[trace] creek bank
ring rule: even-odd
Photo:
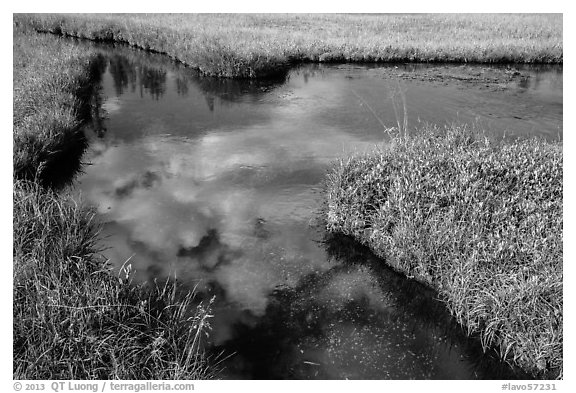
[[[467,129],[450,127],[445,129],[426,129],[413,136],[400,137],[384,150],[341,160],[327,176],[327,231],[350,236],[367,246],[393,268],[438,290],[451,312],[470,334],[478,334],[485,349],[496,349],[503,360],[511,362],[537,378],[557,378],[562,376],[563,353],[562,232],[562,144],[533,138],[509,143],[495,143]]]
[[[23,30],[14,26],[13,207],[13,373],[14,379],[191,379],[205,379],[213,376],[213,370],[206,365],[200,334],[206,330],[210,306],[206,302],[199,305],[191,293],[184,291],[173,281],[161,287],[132,285],[129,266],[116,275],[101,254],[99,226],[92,210],[74,201],[63,186],[70,183],[81,166],[81,159],[87,145],[84,130],[89,124],[98,125],[100,102],[97,97],[101,60],[95,53],[76,47],[67,41]]]
[[[542,63],[554,64],[563,63],[561,18],[557,15],[479,15],[471,17],[464,15],[383,15],[377,16],[329,15],[136,15],[29,14],[15,16],[16,23],[32,27],[38,31],[48,31],[58,34],[107,42],[125,42],[140,48],[166,54],[210,76],[238,78],[261,78],[285,73],[290,65],[305,62],[387,63],[408,62],[442,63],[453,62],[502,64],[511,63]]]

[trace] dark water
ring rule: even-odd
[[[174,276],[207,299],[216,295],[210,343],[213,353],[225,352],[223,378],[457,379],[511,377],[508,368],[493,363],[490,356],[482,356],[477,341],[466,339],[433,292],[389,270],[369,252],[341,238],[328,238],[318,223],[323,198],[321,183],[332,161],[351,152],[370,150],[388,139],[384,127],[394,127],[406,107],[410,127],[420,123],[444,124],[454,122],[475,124],[508,135],[539,135],[552,139],[562,134],[562,69],[521,70],[526,77],[514,79],[496,87],[435,82],[398,76],[385,67],[337,66],[302,66],[277,81],[237,81],[202,78],[185,69],[153,57],[109,51],[105,63],[102,94],[107,119],[89,134],[90,146],[78,188],[84,201],[97,207],[107,237],[105,254],[117,267],[130,262],[137,281]],[[402,72],[415,72],[414,68],[406,67]]]

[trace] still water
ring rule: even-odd
[[[389,139],[386,129],[408,120],[409,128],[430,124],[464,123],[507,136],[538,135],[551,139],[562,136],[562,68],[522,69],[520,77],[508,70],[473,68],[476,75],[495,72],[512,77],[462,82],[462,77],[429,79],[433,71],[445,76],[462,69],[406,66],[306,65],[294,69],[284,78],[265,81],[239,81],[202,78],[190,70],[152,56],[134,55],[125,50],[107,52],[102,72],[102,106],[107,118],[89,133],[90,147],[83,159],[87,164],[78,180],[78,191],[83,201],[96,207],[104,228],[106,255],[115,266],[131,263],[137,281],[174,276],[206,299],[216,296],[209,342],[211,353],[224,353],[222,378],[365,379],[457,379],[510,377],[507,367],[495,366],[449,317],[434,293],[390,270],[366,250],[343,239],[327,237],[319,223],[323,198],[322,181],[333,160],[351,153],[370,150]]]

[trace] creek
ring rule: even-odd
[[[389,141],[393,126],[415,130],[426,125],[466,124],[500,137],[511,138],[535,135],[550,139],[562,138],[562,67],[497,67],[458,65],[301,65],[275,80],[228,80],[207,78],[170,61],[124,49],[106,51],[102,71],[101,105],[106,118],[87,132],[89,146],[76,187],[79,198],[97,209],[98,219],[103,222],[104,254],[116,267],[131,264],[136,282],[173,277],[198,293],[201,299],[215,298],[207,349],[214,354],[223,353],[222,378],[237,379],[464,379],[512,377],[512,371],[482,352],[477,340],[466,338],[463,330],[452,320],[436,293],[391,270],[368,251],[346,239],[328,236],[322,229],[323,180],[332,163],[340,157],[371,150]]]

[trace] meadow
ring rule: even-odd
[[[297,62],[406,62],[563,63],[562,15],[184,15],[22,14],[14,16],[13,218],[14,336],[14,379],[125,379],[209,378],[212,374],[199,345],[209,321],[209,303],[196,308],[193,296],[173,283],[144,286],[131,285],[128,270],[116,275],[98,254],[98,226],[90,209],[74,202],[52,179],[66,167],[70,179],[79,168],[86,143],[80,131],[95,108],[92,102],[100,61],[96,53],[77,49],[70,41],[35,32],[124,44],[167,55],[210,76],[245,78],[264,77],[282,73]],[[416,135],[397,137],[390,146],[368,155],[349,157],[336,164],[327,179],[327,230],[349,236],[364,244],[394,268],[436,289],[454,316],[488,350],[496,349],[505,360],[540,378],[562,378],[563,347],[562,236],[562,143],[529,140],[502,143],[458,126],[443,130],[426,128]]]
[[[39,31],[100,41],[125,43],[142,49],[163,53],[210,76],[252,78],[269,76],[285,72],[291,64],[302,62],[450,62],[503,63],[562,63],[562,16],[558,14],[538,15],[530,14],[496,15],[482,14],[375,15],[297,14],[243,14],[239,15],[223,14],[123,14],[27,14],[14,16],[16,23],[32,27]]]
[[[90,96],[95,88],[94,69],[99,60],[95,53],[79,49],[66,40],[14,29],[13,220],[13,378],[18,379],[206,379],[212,376],[214,370],[207,366],[201,343],[209,328],[210,302],[201,303],[174,281],[144,285],[131,284],[129,265],[118,274],[98,253],[99,226],[91,209],[74,201],[62,184],[55,184],[50,178],[54,171],[63,166],[70,172],[79,169],[58,157],[70,154],[70,144],[74,145],[77,166],[85,146],[82,136],[82,128],[90,111]]]
[[[563,277],[563,218],[562,143],[531,139],[506,143],[489,139],[477,130],[454,126],[445,129],[431,128],[419,130],[417,134],[398,137],[390,145],[370,154],[350,157],[337,163],[327,178],[327,228],[329,232],[347,235],[367,246],[393,268],[437,290],[447,307],[469,334],[479,338],[485,350],[497,350],[501,358],[539,378],[562,377],[563,303],[562,281]]]

